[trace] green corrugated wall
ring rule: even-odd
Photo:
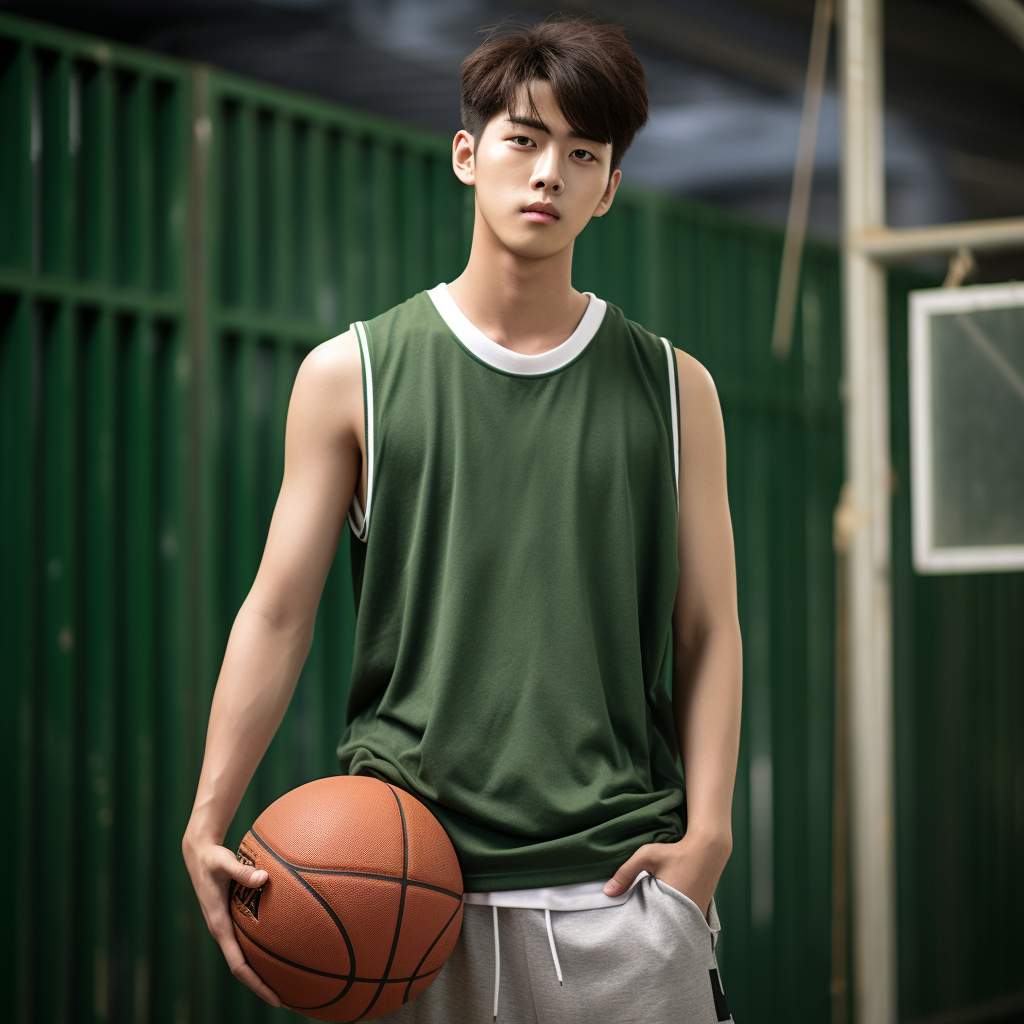
[[[205,926],[179,852],[199,773],[209,706],[231,624],[258,567],[282,472],[285,411],[298,364],[313,345],[462,270],[472,230],[471,194],[451,174],[449,139],[219,72],[0,15],[0,502],[5,773],[12,793],[11,938],[3,976],[15,1022],[255,1022],[282,1017],[233,979]],[[623,187],[609,217],[592,222],[576,244],[575,280],[701,359],[715,377],[724,409],[745,655],[744,724],[734,806],[735,850],[716,893],[723,920],[719,959],[730,1005],[741,1024],[830,1020],[835,574],[830,522],[841,478],[839,270],[835,251],[811,245],[806,257],[793,353],[785,363],[770,358],[769,341],[781,236],[722,213]],[[905,294],[913,279],[892,274],[895,568],[901,1017],[910,1020],[973,1005],[991,1022],[1020,996],[1024,793],[1022,761],[1022,575],[922,580],[909,570]],[[261,809],[287,789],[337,770],[333,749],[342,729],[354,622],[345,537],[322,595],[313,646],[291,705],[224,840],[233,849]]]

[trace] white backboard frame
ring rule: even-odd
[[[931,431],[932,411],[930,383],[932,376],[931,347],[931,321],[934,314],[948,314],[1024,306],[1024,281],[1002,284],[916,290],[910,293],[909,322],[910,451],[911,461],[912,549],[914,569],[921,574],[1015,571],[1024,570],[1024,545],[950,547],[936,548],[932,534],[933,488],[933,451]]]

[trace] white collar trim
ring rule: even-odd
[[[554,348],[539,354],[524,354],[513,351],[495,342],[482,333],[465,315],[448,292],[446,282],[441,282],[427,292],[448,327],[470,352],[486,363],[500,370],[519,375],[536,375],[550,372],[566,365],[580,354],[593,337],[603,321],[607,306],[606,302],[590,292],[584,292],[590,301],[578,326],[569,338]]]

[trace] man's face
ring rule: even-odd
[[[593,216],[603,215],[610,206],[622,173],[618,169],[609,177],[612,145],[574,136],[558,107],[548,81],[533,81],[530,86],[538,114],[530,113],[524,88],[511,118],[504,112],[495,116],[484,128],[473,155],[473,138],[463,130],[454,137],[453,164],[461,181],[475,186],[477,208],[493,234],[509,249],[523,256],[546,257],[568,247]],[[550,212],[528,210],[537,203]]]

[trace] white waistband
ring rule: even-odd
[[[619,905],[625,902],[631,894],[632,889],[648,872],[642,870],[627,890],[615,896],[608,896],[602,891],[606,881],[596,881],[537,888],[464,893],[463,902],[493,906],[566,911],[594,909]]]

